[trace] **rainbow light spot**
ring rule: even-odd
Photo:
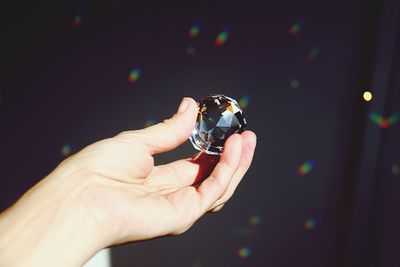
[[[80,27],[81,22],[83,14],[83,10],[81,8],[76,14],[73,19],[72,24],[73,27],[76,28]]]
[[[74,28],[78,28],[79,27],[81,23],[81,18],[83,17],[79,16],[75,16],[73,20],[73,23],[72,24]]]
[[[320,53],[320,50],[319,45],[318,47],[317,45],[313,47],[308,54],[307,57],[310,62],[315,60]]]
[[[199,24],[194,24],[190,29],[188,35],[190,38],[194,38],[197,37],[201,29],[201,25]]]
[[[400,165],[398,164],[393,164],[391,170],[392,170],[392,174],[396,176],[400,176]]]
[[[248,257],[251,253],[251,249],[247,246],[241,248],[237,251],[237,255],[241,258],[245,258]]]
[[[292,25],[289,30],[289,34],[293,35],[298,34],[301,29],[302,26],[298,23],[296,23]]]
[[[250,96],[248,95],[247,95],[243,96],[243,97],[239,99],[239,103],[238,103],[241,108],[243,109],[247,108],[248,105],[250,101]]]
[[[71,154],[72,150],[72,149],[71,145],[67,144],[66,144],[62,146],[61,151],[61,152],[63,156],[69,156]]]
[[[298,168],[298,170],[297,171],[299,175],[304,175],[310,172],[315,166],[315,162],[313,161],[308,161],[304,163]]]
[[[289,32],[290,35],[297,35],[302,29],[304,25],[304,19],[300,19],[300,20],[296,22],[290,27],[288,32]]]
[[[219,34],[215,40],[215,44],[218,46],[221,46],[225,44],[229,36],[229,31],[227,30],[225,30],[223,31]]]
[[[145,127],[148,127],[153,125],[156,124],[156,120],[152,118],[148,120],[145,122]]]
[[[250,217],[249,220],[249,224],[253,226],[255,225],[259,225],[261,221],[261,216],[259,215],[254,215]]]
[[[397,122],[398,118],[398,113],[395,113],[390,116],[386,118],[376,113],[371,112],[369,118],[370,116],[371,121],[377,125],[381,128],[385,129]]]
[[[131,71],[128,79],[130,83],[135,83],[140,78],[141,72],[140,68],[136,67],[138,68],[136,68]]]
[[[304,229],[309,230],[313,229],[314,228],[315,228],[317,223],[315,219],[309,219],[305,221],[304,225]]]

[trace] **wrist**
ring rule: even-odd
[[[0,266],[80,266],[101,249],[103,244],[96,233],[97,228],[93,221],[89,219],[84,206],[79,204],[79,196],[85,189],[85,185],[74,186],[73,179],[61,179],[51,174],[23,195],[19,201],[0,215]]]

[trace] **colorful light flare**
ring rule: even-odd
[[[246,258],[251,254],[251,250],[250,247],[246,246],[243,247],[242,247],[237,251],[237,255],[241,258]]]
[[[229,35],[229,31],[227,30],[222,31],[220,34],[219,34],[215,40],[215,44],[218,46],[222,46],[227,42]]]
[[[304,225],[304,229],[309,230],[314,229],[316,227],[317,223],[315,219],[309,219],[305,221]]]
[[[309,173],[315,166],[315,162],[313,161],[308,161],[304,163],[303,163],[298,169],[297,171],[299,175],[305,175]]]
[[[188,33],[188,35],[190,38],[194,38],[198,36],[202,27],[201,28],[201,24],[194,24],[190,29]]]
[[[398,113],[395,113],[390,116],[386,118],[376,113],[372,112],[371,111],[369,118],[370,116],[370,120],[381,128],[385,129],[388,128],[396,122],[398,121]]]
[[[134,83],[138,81],[141,75],[141,69],[137,67],[138,68],[133,69],[130,73],[128,79],[130,83]]]

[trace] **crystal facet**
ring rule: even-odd
[[[219,155],[222,153],[223,145],[230,135],[243,132],[247,124],[243,114],[243,112],[236,100],[220,94],[216,94],[214,95],[210,95],[198,101],[199,110],[195,127],[190,138],[190,140],[195,148],[208,154]]]

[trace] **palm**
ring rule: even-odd
[[[112,227],[117,227],[116,231],[123,229],[135,229],[135,233],[123,232],[120,236],[118,242],[134,239],[145,239],[171,233],[179,233],[187,229],[201,214],[201,197],[196,188],[199,182],[208,176],[218,161],[218,157],[208,155],[201,153],[194,158],[179,160],[166,165],[154,166],[151,155],[142,156],[148,153],[138,144],[127,144],[121,140],[109,139],[94,144],[80,152],[77,156],[92,162],[93,169],[90,181],[92,186],[88,194],[90,201],[88,207],[96,218],[105,218]],[[133,168],[128,164],[121,164],[121,158],[133,161],[142,168]],[[147,177],[144,172],[148,172]]]
[[[154,166],[153,154],[165,152],[178,146],[187,140],[193,127],[197,112],[195,101],[191,101],[188,111],[184,114],[178,114],[172,119],[140,131],[126,132],[109,139],[104,140],[87,147],[71,158],[71,161],[86,162],[85,168],[90,174],[83,177],[89,183],[84,198],[85,206],[97,225],[102,226],[101,230],[110,232],[111,239],[110,244],[116,244],[130,241],[146,239],[169,234],[177,234],[185,231],[201,216],[207,211],[219,209],[230,197],[250,165],[255,147],[255,137],[253,132],[246,131],[240,135],[234,134],[226,141],[223,155],[218,157],[199,154],[196,158],[183,159],[164,165]]]

